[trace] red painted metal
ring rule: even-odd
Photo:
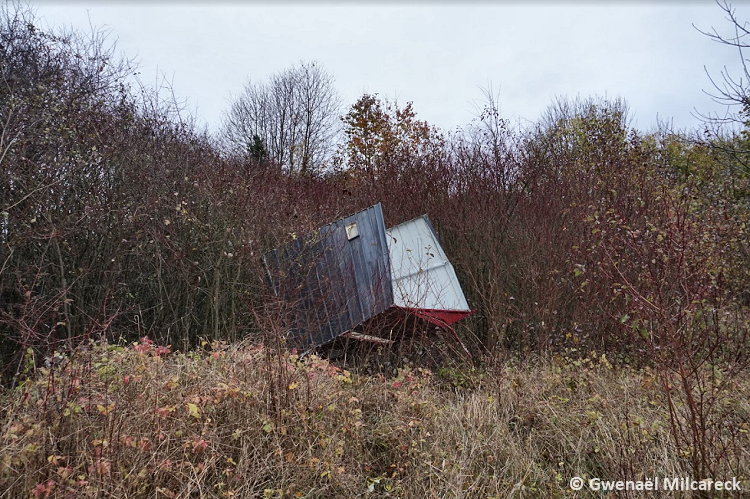
[[[475,311],[429,309],[417,308],[413,308],[397,307],[441,327],[449,326],[468,316],[472,315]]]

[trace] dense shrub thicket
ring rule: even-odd
[[[556,102],[536,125],[519,129],[501,118],[491,96],[480,116],[466,128],[447,134],[416,118],[415,111],[365,94],[344,115],[342,140],[329,168],[310,174],[291,173],[257,155],[227,154],[155,91],[131,85],[131,64],[117,59],[102,33],[54,33],[40,29],[29,11],[5,5],[0,21],[0,346],[4,380],[11,380],[23,365],[23,355],[31,348],[39,361],[51,351],[90,338],[149,338],[184,349],[200,340],[233,340],[261,335],[258,319],[266,296],[261,254],[320,224],[381,201],[389,226],[428,212],[477,314],[459,329],[460,335],[476,337],[475,348],[488,354],[590,348],[610,352],[625,361],[701,364],[736,354],[735,362],[744,362],[750,298],[749,177],[742,164],[745,136],[694,136],[663,131],[646,133],[630,128],[624,102],[594,99]],[[666,354],[681,349],[686,357]]]
[[[626,103],[616,100],[559,100],[534,126],[513,126],[501,117],[492,93],[475,121],[448,134],[418,119],[414,109],[365,94],[342,115],[340,139],[328,139],[335,127],[327,120],[322,134],[301,133],[310,154],[292,162],[299,146],[285,134],[283,163],[265,141],[279,123],[249,137],[211,137],[161,91],[133,83],[133,65],[117,58],[104,33],[51,32],[38,27],[31,10],[5,3],[0,12],[0,497],[151,497],[454,496],[458,497],[571,496],[566,480],[573,476],[633,479],[689,473],[694,479],[748,477],[748,365],[750,361],[750,132],[750,104],[737,93],[739,133],[642,132],[629,125]],[[388,365],[374,374],[347,371],[313,355],[301,359],[275,342],[283,322],[267,287],[261,257],[267,251],[325,223],[381,201],[388,226],[428,213],[475,313],[456,330],[473,351],[475,364]],[[305,64],[261,91],[262,117],[288,108],[268,96],[316,80],[329,93],[330,76]],[[317,86],[289,93],[312,110]],[[242,121],[252,133],[258,116]]]

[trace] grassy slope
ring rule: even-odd
[[[647,371],[613,369],[603,357],[531,363],[519,368],[506,365],[480,374],[451,371],[448,379],[423,369],[402,369],[396,377],[357,376],[316,357],[278,356],[258,346],[216,344],[202,352],[184,354],[145,342],[132,346],[93,345],[60,362],[53,372],[39,368],[17,389],[0,392],[0,497],[423,497],[582,497],[590,493],[570,491],[567,480],[576,475],[616,479],[690,475],[689,461],[677,452],[669,433],[669,420],[656,379]],[[742,428],[734,447],[723,476],[750,476],[748,428]],[[745,379],[733,389],[732,411],[746,419],[749,409],[750,380]]]

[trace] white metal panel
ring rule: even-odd
[[[462,291],[454,270],[438,241],[429,221],[423,216],[401,224],[385,231],[389,252],[395,305],[403,307],[439,310],[451,310],[470,311],[469,307]]]

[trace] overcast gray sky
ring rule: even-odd
[[[404,102],[411,101],[419,117],[446,130],[467,124],[475,114],[474,105],[489,82],[499,94],[502,115],[515,121],[534,121],[556,96],[596,96],[623,97],[629,104],[637,127],[650,130],[658,118],[673,119],[675,126],[695,128],[700,122],[690,114],[696,108],[701,112],[722,111],[703,91],[712,88],[703,66],[716,76],[723,67],[739,68],[737,53],[706,38],[692,27],[728,29],[720,9],[713,2],[671,3],[533,3],[529,5],[514,2],[446,3],[365,3],[361,4],[288,2],[276,5],[241,1],[216,5],[198,2],[136,3],[55,2],[32,3],[47,24],[87,29],[90,24],[110,29],[122,53],[139,61],[142,80],[153,83],[162,72],[172,81],[177,96],[188,100],[188,108],[213,129],[218,128],[231,96],[240,92],[246,79],[260,80],[301,61],[319,61],[333,76],[345,104],[352,104],[364,91]],[[750,6],[738,4],[738,15],[750,14]]]

